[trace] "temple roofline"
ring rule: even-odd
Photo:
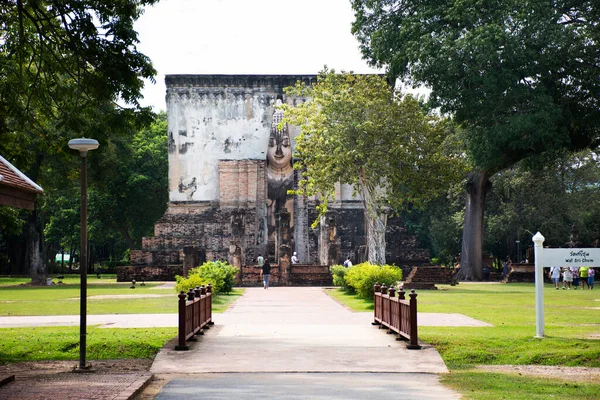
[[[288,75],[252,75],[254,74],[240,75],[210,74],[190,74],[188,75],[165,75],[165,82],[167,87],[188,86],[213,87],[268,87],[283,88],[289,86],[295,85],[297,81],[301,81],[309,85],[317,81],[317,75],[292,74]]]

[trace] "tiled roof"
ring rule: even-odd
[[[34,193],[43,193],[43,189],[1,156],[0,157],[0,185],[5,185]]]

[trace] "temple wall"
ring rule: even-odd
[[[284,88],[295,84],[299,80],[309,84],[317,80],[315,76],[293,75],[170,75],[166,77],[167,91],[169,170],[169,204],[166,214],[155,224],[154,237],[143,239],[142,250],[131,251],[132,265],[169,267],[191,262],[189,254],[198,254],[198,260],[222,259],[238,267],[248,266],[246,283],[253,282],[255,272],[252,268],[259,253],[282,268],[280,280],[289,284],[308,282],[327,282],[327,272],[317,272],[308,267],[296,268],[297,278],[291,279],[295,267],[288,265],[292,252],[296,251],[302,264],[326,266],[341,263],[348,255],[355,264],[367,260],[364,206],[351,186],[338,184],[335,188],[335,199],[329,203],[329,210],[315,229],[310,226],[318,216],[317,209],[318,197],[307,198],[288,194],[298,183],[300,172],[292,170],[292,157],[295,137],[299,134],[298,128],[280,123],[284,115],[276,110],[275,104],[281,100],[293,105],[306,100],[299,98],[288,98],[283,93]],[[400,265],[419,265],[430,261],[427,251],[418,248],[416,238],[408,235],[400,220],[393,220],[388,223],[386,255],[388,262]],[[186,260],[184,247],[189,253]]]
[[[169,198],[171,202],[182,201],[215,201],[219,199],[219,179],[218,160],[265,159],[275,101],[278,95],[282,95],[284,87],[295,84],[298,79],[309,83],[316,78],[312,76],[261,76],[257,75],[235,76],[213,75],[170,75],[166,77],[167,89],[168,136],[169,144]],[[292,127],[289,132],[292,137],[296,136],[298,131]],[[291,103],[302,100],[296,99],[288,99]]]

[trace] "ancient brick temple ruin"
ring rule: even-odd
[[[328,284],[331,280],[326,266],[341,263],[348,255],[355,264],[367,259],[363,203],[354,195],[351,187],[339,184],[336,190],[336,201],[315,230],[310,225],[317,218],[316,199],[287,194],[297,184],[299,172],[294,170],[292,155],[295,138],[299,132],[296,126],[279,125],[284,115],[277,107],[278,103],[297,104],[305,99],[284,96],[283,89],[300,81],[310,84],[317,80],[314,75],[170,75],[166,78],[167,94],[169,173],[169,203],[167,212],[155,225],[154,237],[143,239],[142,250],[131,252],[132,266],[122,270],[118,279],[125,280],[134,277],[169,279],[186,269],[200,264],[206,260],[223,259],[241,268],[239,284],[259,284],[259,271],[254,263],[260,253],[274,265],[273,278],[275,284]],[[399,220],[391,218],[387,233],[387,261],[400,266],[420,265],[429,261],[428,251],[418,248],[416,238],[407,234]],[[290,265],[290,256],[296,251],[301,264]]]

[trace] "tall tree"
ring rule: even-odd
[[[112,138],[107,144],[102,158],[98,158],[94,166],[94,180],[96,189],[90,203],[93,215],[105,225],[106,229],[119,232],[130,250],[140,246],[142,237],[150,235],[153,231],[154,223],[164,214],[168,200],[168,163],[167,140],[167,117],[165,112],[158,115],[155,121],[148,128],[138,131],[130,138]]]
[[[468,0],[437,1],[401,0],[351,0],[356,16],[352,31],[360,41],[363,54],[374,66],[387,67],[390,74],[430,88],[432,104],[453,115],[465,128],[467,135],[468,155],[476,167],[469,176],[463,237],[461,279],[481,279],[481,258],[485,196],[489,188],[489,177],[522,159],[560,149],[575,150],[599,145],[600,135],[600,4],[592,0],[500,0],[490,1]]]
[[[301,83],[285,90],[288,94],[307,98],[306,102],[301,103],[294,107],[285,106],[285,121],[301,127],[301,134],[296,138],[295,155],[299,161],[293,166],[303,171],[303,178],[300,182],[300,194],[319,194],[321,199],[320,212],[324,213],[330,200],[334,198],[336,183],[351,184],[364,202],[367,224],[368,255],[370,263],[385,264],[385,238],[386,218],[389,211],[399,210],[408,205],[418,206],[435,196],[451,176],[458,158],[442,156],[440,147],[447,132],[445,122],[426,115],[416,100],[409,96],[403,96],[388,85],[383,77],[375,75],[358,75],[325,69],[319,74],[317,83],[310,87]]]
[[[57,178],[50,175],[55,169],[48,166],[54,161],[65,162],[70,155],[65,146],[69,139],[78,136],[93,136],[101,141],[135,120],[147,121],[151,114],[150,110],[141,108],[137,100],[140,96],[144,78],[153,79],[155,72],[148,58],[136,50],[137,35],[132,25],[141,13],[144,5],[154,4],[157,0],[132,0],[114,1],[88,0],[80,1],[8,0],[0,3],[0,152],[15,165],[43,187],[53,186]],[[44,280],[46,271],[42,245],[43,220],[38,206],[30,215],[27,228],[28,254],[32,280],[35,284]],[[119,101],[127,104],[129,108],[118,106]]]

